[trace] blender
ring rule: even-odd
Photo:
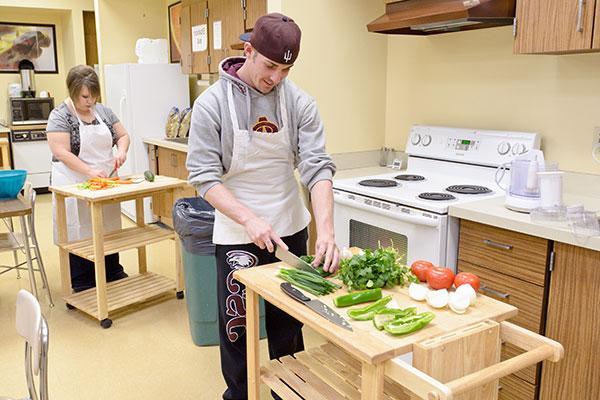
[[[525,153],[517,156],[510,162],[502,165],[496,170],[496,182],[500,188],[506,192],[505,207],[511,210],[528,213],[533,209],[540,206],[541,197],[540,188],[540,177],[538,172],[545,170],[545,164],[543,152],[540,150],[532,149]],[[510,165],[510,183],[508,188],[503,187],[500,183]]]

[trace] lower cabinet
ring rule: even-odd
[[[187,156],[187,152],[156,146],[150,149],[151,168],[155,174],[174,177],[185,180],[188,180],[188,172],[185,165]],[[155,196],[153,199],[153,212],[159,219],[163,223],[169,226],[173,227],[172,212],[173,206],[176,199],[171,196]],[[193,187],[188,185],[188,187],[182,191],[182,197],[194,197],[198,195]]]

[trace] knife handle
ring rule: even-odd
[[[280,284],[280,286],[281,290],[289,296],[298,301],[302,303],[304,303],[310,301],[310,300],[311,299],[306,296],[299,290],[295,288],[288,282],[284,282]]]

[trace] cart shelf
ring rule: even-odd
[[[108,233],[104,237],[104,254],[107,255],[117,253],[125,250],[132,249],[168,239],[172,239],[176,236],[173,230],[155,225],[146,225],[128,228]],[[69,252],[92,261],[94,261],[94,250],[92,238],[68,243],[60,246]]]
[[[160,295],[166,292],[173,291],[176,287],[174,280],[168,278],[151,272],[135,275],[113,282],[107,284],[107,302],[108,312],[122,308],[129,305],[145,301]],[[95,287],[87,290],[64,297],[64,300],[69,304],[93,316],[98,316],[98,312],[96,292]]]

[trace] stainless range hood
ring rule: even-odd
[[[367,25],[368,30],[373,33],[424,35],[475,29],[506,25],[512,25],[515,14],[515,0],[386,0],[386,13],[382,16]]]

